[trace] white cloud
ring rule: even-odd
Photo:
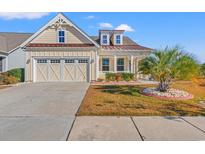
[[[132,27],[126,24],[122,24],[118,26],[114,29],[119,30],[125,30],[127,32],[131,32],[135,31]]]
[[[38,19],[44,16],[46,16],[50,13],[42,12],[37,12],[39,13],[34,12],[30,13],[32,12],[20,12],[16,13],[12,12],[1,12],[0,14],[0,18],[7,19],[5,20],[18,19],[30,19],[28,20],[34,19]]]
[[[99,23],[99,28],[113,28],[113,25],[109,23]]]
[[[92,15],[88,15],[90,16],[85,17],[85,19],[94,19],[96,17]]]

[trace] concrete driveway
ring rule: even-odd
[[[21,85],[17,87],[13,87],[8,89],[0,90],[0,140],[66,140],[72,125],[75,118],[75,114],[79,107],[89,85],[88,83],[33,83],[31,84],[27,84]]]

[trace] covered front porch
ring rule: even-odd
[[[120,51],[112,52],[107,52],[103,51],[105,52],[100,52],[96,59],[97,63],[97,78],[100,79],[104,79],[106,73],[132,73],[134,74],[136,79],[138,78],[138,65],[139,61],[145,57],[145,55],[138,52],[130,52],[124,51],[118,52]]]

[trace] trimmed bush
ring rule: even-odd
[[[115,73],[106,73],[105,75],[106,81],[115,81]]]
[[[122,73],[122,79],[126,81],[130,81],[134,80],[134,74],[132,73]]]
[[[8,75],[16,78],[18,82],[24,82],[24,69],[22,68],[16,68],[8,71]]]
[[[105,78],[106,76],[106,81],[130,81],[134,80],[134,74],[132,73],[106,73]]]

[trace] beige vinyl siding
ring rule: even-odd
[[[82,34],[72,27],[67,26],[64,28],[65,32],[65,43],[70,44],[87,44],[91,43],[88,39],[83,36]],[[30,42],[33,43],[58,43],[58,29],[54,28],[48,28],[45,30],[39,35],[34,39]]]
[[[70,31],[66,31],[66,43],[73,44],[82,44],[83,42],[77,37],[72,33]]]
[[[112,44],[115,44],[114,39],[114,35],[112,35],[110,39]]]
[[[26,54],[26,81],[33,81],[33,75],[34,71],[33,64],[34,61],[32,60],[35,58],[50,58],[48,57],[57,58],[65,58],[74,57],[81,58],[86,57],[90,58],[90,60],[94,62],[91,62],[90,67],[89,71],[90,73],[90,80],[96,80],[96,67],[95,63],[96,53],[95,51],[45,51],[41,50],[43,51],[27,51]]]
[[[57,43],[57,34],[56,29],[53,28],[49,28],[45,30],[33,40],[29,43]]]

